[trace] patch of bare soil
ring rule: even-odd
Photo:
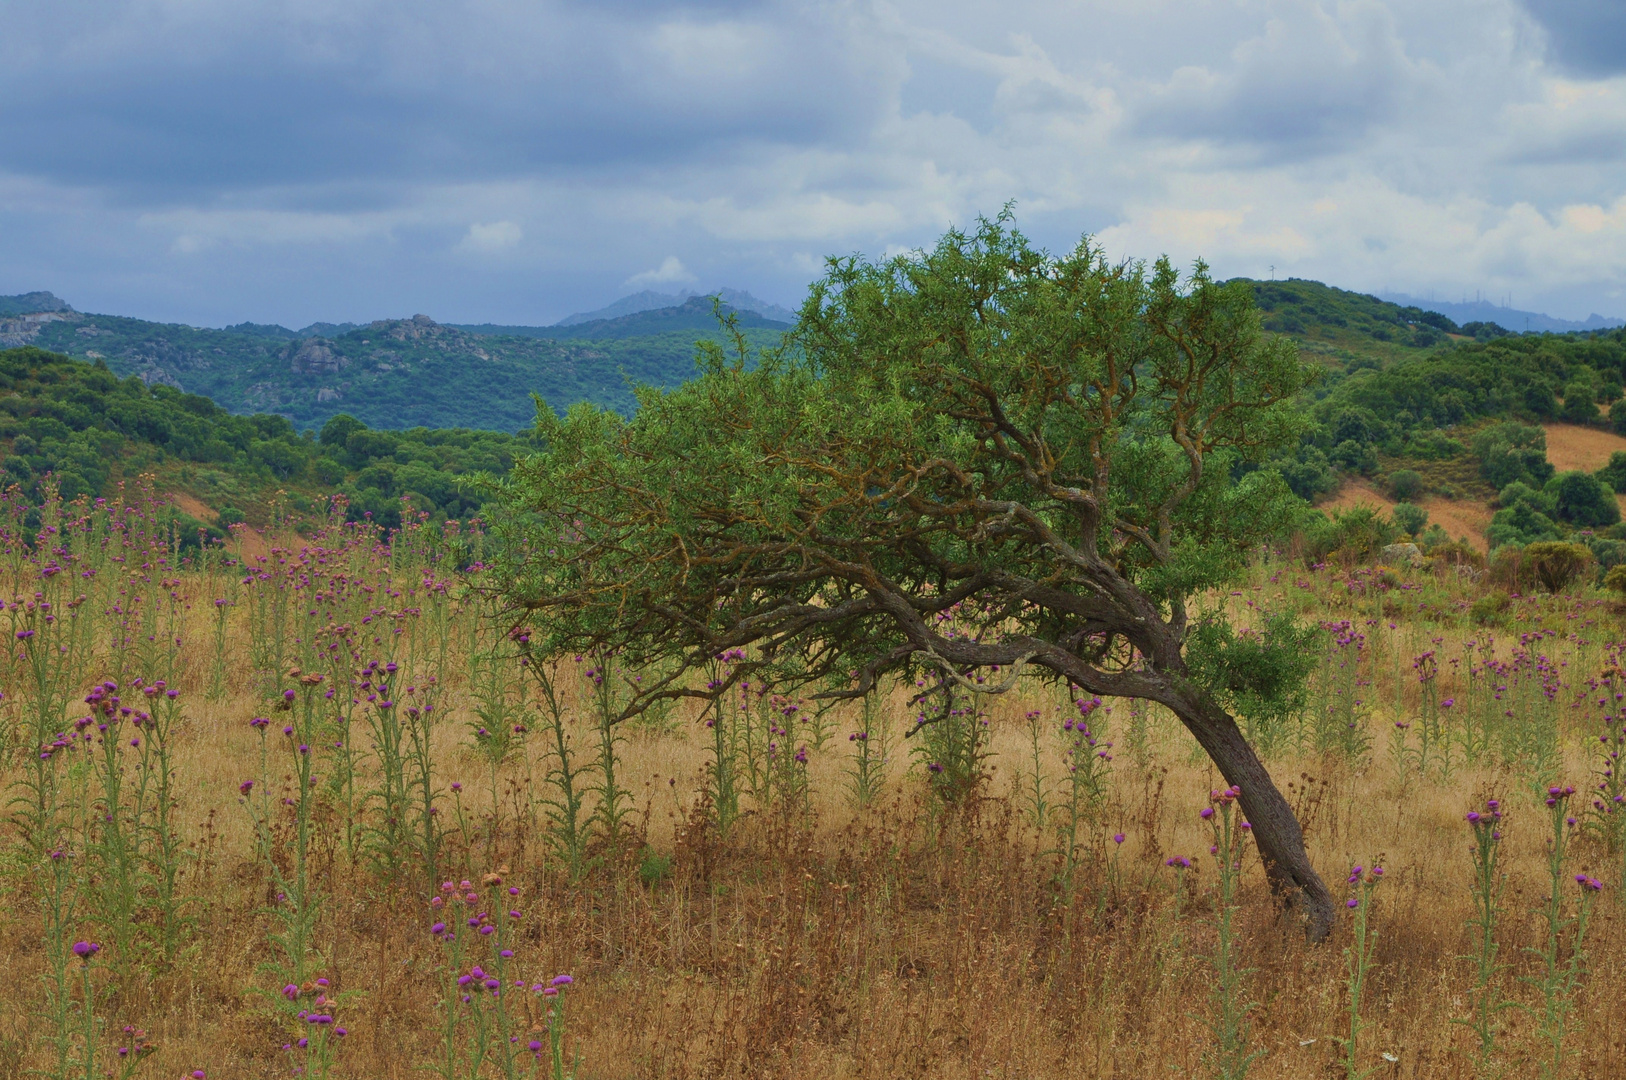
[[[249,558],[269,554],[270,545],[259,531],[245,524],[228,531],[240,543],[243,556]],[[169,492],[166,496],[173,504],[186,513],[205,522],[215,522],[217,512],[194,496],[183,492]]]
[[[1598,429],[1566,424],[1550,424],[1542,426],[1546,434],[1548,460],[1559,472],[1581,470],[1591,472],[1604,466],[1614,451],[1626,451],[1626,437]]]
[[[1488,549],[1484,534],[1493,513],[1483,502],[1463,500],[1449,500],[1434,495],[1420,500],[1417,504],[1428,513],[1430,522],[1436,522],[1454,539],[1465,539],[1480,551]],[[1396,502],[1383,494],[1367,480],[1347,481],[1330,500],[1320,504],[1319,508],[1330,513],[1366,505],[1388,514]]]

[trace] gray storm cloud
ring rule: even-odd
[[[598,304],[669,258],[705,288],[730,283],[792,303],[828,253],[897,251],[1015,198],[1023,226],[1054,247],[1095,231],[1124,255],[1206,256],[1223,273],[1294,273],[1357,288],[1508,293],[1561,314],[1626,313],[1626,86],[1620,5],[1569,0],[1261,0],[930,3],[387,2],[291,0],[219,5],[15,1],[0,41],[0,293],[50,287],[80,307],[207,323],[366,318],[421,309],[464,320],[539,321]]]

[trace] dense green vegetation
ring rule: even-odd
[[[1294,453],[1275,463],[1296,493],[1311,500],[1335,488],[1341,476],[1360,475],[1378,479],[1397,500],[1429,494],[1490,499],[1497,512],[1487,535],[1492,546],[1555,540],[1579,531],[1611,528],[1619,521],[1611,491],[1626,486],[1626,461],[1602,470],[1597,478],[1577,473],[1554,476],[1539,423],[1556,421],[1626,430],[1626,330],[1559,335],[1457,335],[1451,344],[1387,362],[1362,356],[1329,371],[1309,396],[1309,426]]]
[[[299,429],[316,429],[339,413],[355,416],[374,428],[465,427],[518,432],[534,420],[533,392],[560,409],[582,400],[630,414],[634,407],[633,384],[673,387],[694,374],[695,340],[722,336],[707,304],[704,326],[690,326],[692,312],[657,334],[648,329],[661,323],[651,312],[628,318],[648,324],[640,336],[614,336],[627,328],[610,326],[611,336],[591,341],[598,324],[569,328],[573,340],[478,334],[436,323],[425,316],[376,322],[360,328],[330,327],[335,336],[297,337],[282,328],[244,324],[225,330],[204,329],[111,316],[79,315],[41,327],[33,344],[80,358],[104,361],[111,371],[207,396],[233,413],[272,413],[286,417]],[[756,347],[777,344],[781,325],[744,312],[740,321],[748,341]]]
[[[470,482],[478,473],[505,474],[517,454],[533,447],[528,437],[484,430],[414,428],[402,431],[373,430],[348,415],[329,419],[319,434],[297,432],[287,417],[265,414],[233,415],[203,396],[114,374],[103,362],[87,363],[34,347],[0,351],[0,438],[10,441],[3,467],[6,482],[19,484],[29,499],[38,501],[43,483],[53,482],[65,497],[103,495],[112,484],[152,470],[165,485],[189,490],[220,511],[220,517],[242,516],[243,504],[264,505],[278,490],[289,493],[296,509],[324,509],[326,496],[336,492],[348,498],[353,519],[366,515],[393,528],[405,507],[438,518],[464,519],[478,512],[482,498]]]
[[[246,323],[218,331],[75,313],[38,327],[36,343],[104,365],[110,377],[141,376],[154,402],[214,400],[221,420],[233,413],[256,434],[225,424],[210,440],[232,448],[232,454],[153,437],[150,450],[132,451],[202,465],[196,484],[211,504],[248,501],[261,481],[314,486],[342,482],[355,505],[390,519],[402,494],[454,518],[472,511],[470,497],[454,480],[463,473],[505,469],[514,439],[484,440],[475,431],[527,431],[534,420],[533,392],[558,411],[583,401],[630,416],[635,407],[634,385],[672,388],[694,375],[696,341],[722,339],[709,298],[697,297],[679,306],[564,327],[448,326],[422,316],[366,324],[314,324],[301,330]],[[1295,493],[1313,503],[1351,476],[1368,477],[1408,504],[1438,495],[1489,500],[1497,511],[1493,543],[1529,543],[1612,526],[1579,506],[1603,487],[1626,491],[1626,461],[1599,474],[1602,486],[1552,475],[1536,423],[1557,420],[1626,430],[1626,331],[1520,336],[1488,323],[1458,326],[1446,316],[1305,280],[1237,281],[1251,288],[1263,328],[1290,337],[1322,376],[1301,398],[1308,425],[1297,444],[1270,463]],[[55,470],[69,489],[96,490],[120,465],[82,424],[68,437],[27,432],[10,474],[21,482]],[[779,343],[784,326],[750,312],[737,312],[739,326],[752,349]],[[366,425],[368,454],[318,436],[336,417]],[[112,421],[93,427],[143,441],[144,433]]]

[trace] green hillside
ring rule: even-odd
[[[279,498],[296,512],[323,513],[332,494],[347,496],[352,519],[367,515],[389,527],[398,524],[404,506],[435,519],[465,519],[478,513],[482,500],[471,481],[480,474],[505,474],[516,455],[532,447],[529,436],[465,429],[371,430],[353,417],[329,419],[319,436],[299,433],[283,415],[233,415],[205,397],[130,376],[121,379],[102,362],[88,363],[31,346],[0,351],[0,440],[5,444],[0,482],[18,485],[24,497],[36,504],[51,483],[66,497],[106,495],[117,484],[153,473],[163,491],[179,491],[196,497],[220,516],[201,523],[215,527],[238,519],[261,524]]]
[[[76,314],[29,330],[31,344],[86,360],[101,360],[116,376],[137,375],[147,382],[206,396],[232,413],[273,413],[288,418],[297,429],[318,429],[331,417],[346,412],[374,428],[461,427],[516,431],[529,426],[535,414],[530,394],[537,393],[559,410],[581,400],[629,413],[635,405],[631,385],[673,386],[692,375],[697,338],[722,339],[707,305],[705,326],[678,318],[660,332],[590,341],[594,327],[571,327],[576,341],[477,333],[436,323],[425,316],[377,322],[330,336],[293,337],[281,327],[243,325],[222,331],[113,316]],[[752,316],[740,319],[753,346],[773,345],[780,340],[782,325]]]

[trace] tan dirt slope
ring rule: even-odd
[[[166,496],[176,507],[201,521],[214,522],[218,512],[194,496],[183,492],[170,492]],[[249,558],[269,554],[270,546],[260,532],[245,524],[236,534],[239,539],[242,554]]]
[[[1491,519],[1491,510],[1483,503],[1460,500],[1451,500],[1433,496],[1419,500],[1418,505],[1428,513],[1430,522],[1437,522],[1454,539],[1466,538],[1468,542],[1481,551],[1487,548],[1484,532]],[[1345,483],[1331,500],[1321,504],[1319,508],[1329,513],[1351,509],[1360,505],[1369,505],[1387,514],[1394,507],[1395,501],[1382,494],[1368,481],[1358,480]]]

